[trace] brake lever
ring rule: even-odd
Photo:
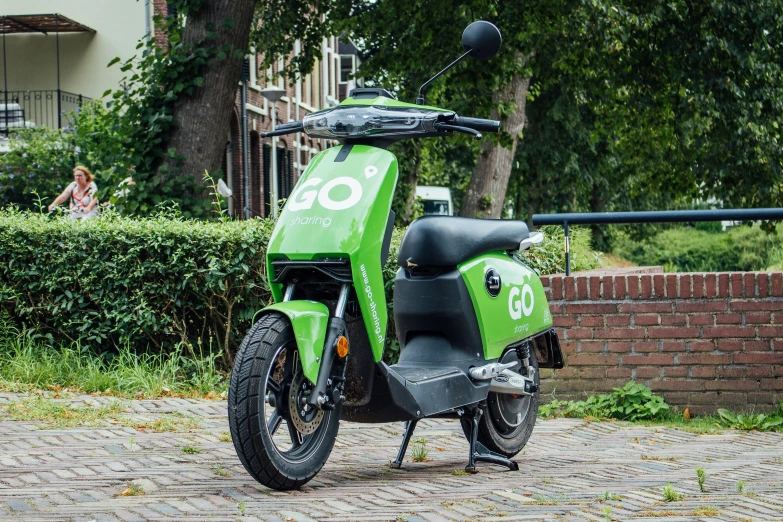
[[[467,127],[442,123],[435,123],[433,127],[437,130],[443,130],[448,131],[459,132],[472,135],[477,139],[481,139],[483,135],[478,131],[474,129]]]

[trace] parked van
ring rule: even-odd
[[[450,189],[445,187],[425,186],[416,186],[416,196],[422,200],[423,206],[423,215],[445,215],[450,216],[454,215],[452,199]]]

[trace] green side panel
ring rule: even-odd
[[[287,316],[291,322],[299,351],[304,376],[313,383],[317,381],[321,358],[325,341],[325,337],[329,318],[329,309],[322,303],[311,301],[288,301],[267,306],[258,313],[261,314],[272,311],[277,311]]]
[[[379,96],[375,98],[358,99],[348,98],[339,104],[342,106],[378,106],[398,108],[408,108],[424,110],[432,110],[444,112],[454,112],[452,111],[432,106],[414,104],[400,101],[389,98]]]
[[[508,345],[551,328],[553,322],[541,281],[535,272],[520,262],[502,252],[480,255],[458,266],[469,292],[476,312],[483,343],[485,359],[497,359]],[[501,291],[497,297],[492,297],[485,288],[485,274],[491,267],[501,275]]]
[[[293,260],[308,260],[330,258],[350,258],[354,284],[375,360],[380,361],[382,357],[388,319],[381,262],[382,245],[398,175],[397,158],[391,153],[379,148],[363,145],[354,145],[347,157],[338,156],[343,146],[334,147],[317,154],[309,164],[286,203],[271,236],[267,252],[267,273],[271,274],[271,261],[284,257]],[[281,284],[270,284],[276,302],[281,302],[283,289]]]

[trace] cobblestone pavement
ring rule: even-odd
[[[414,438],[425,438],[428,462],[406,462],[401,471],[388,468],[401,437],[402,425],[364,425],[343,423],[332,457],[319,475],[299,492],[277,493],[256,484],[243,470],[228,440],[225,401],[171,399],[130,401],[128,412],[141,423],[170,418],[176,413],[199,419],[188,432],[157,432],[118,424],[95,428],[39,429],[38,424],[0,419],[0,520],[76,520],[83,521],[200,520],[335,521],[358,520],[458,521],[471,520],[547,520],[730,521],[783,520],[783,434],[726,431],[719,435],[696,435],[666,428],[627,427],[568,419],[540,421],[523,455],[517,456],[521,471],[512,473],[484,463],[478,475],[463,475],[467,446],[456,422],[422,421]],[[130,480],[147,480],[144,496],[120,496]],[[669,481],[684,499],[664,503],[662,489]],[[707,494],[699,492],[695,466],[705,468]],[[110,399],[85,396],[71,402],[104,403]],[[745,481],[745,495],[737,492],[737,481]],[[0,402],[18,400],[18,396],[3,394]],[[183,453],[185,446],[201,453]]]

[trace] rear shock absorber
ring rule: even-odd
[[[521,360],[526,373],[527,373],[527,369],[530,365],[530,342],[524,342],[516,347],[517,356]]]

